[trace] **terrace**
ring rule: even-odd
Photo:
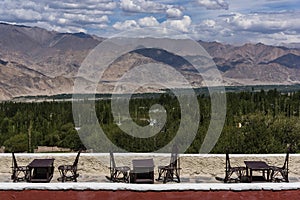
[[[186,154],[180,155],[181,179],[181,183],[169,182],[165,184],[156,181],[152,184],[111,183],[105,177],[109,172],[109,153],[81,153],[78,165],[79,178],[77,183],[71,182],[65,183],[61,183],[57,181],[59,174],[57,167],[61,164],[68,163],[72,163],[77,153],[48,153],[36,154],[16,154],[17,159],[19,164],[26,165],[36,158],[55,158],[54,165],[55,168],[53,178],[50,183],[28,183],[24,182],[16,183],[12,183],[11,176],[11,154],[0,154],[0,194],[20,196],[26,200],[26,195],[28,195],[28,199],[33,199],[28,192],[32,192],[47,195],[51,200],[50,196],[57,192],[68,191],[62,194],[62,200],[64,195],[75,196],[69,199],[79,199],[76,191],[90,199],[89,196],[97,196],[97,195],[109,197],[124,197],[125,194],[131,198],[135,196],[146,195],[144,198],[155,198],[162,195],[171,198],[174,192],[180,192],[176,195],[193,199],[196,194],[207,198],[218,198],[218,195],[229,196],[234,194],[236,200],[249,193],[258,197],[277,199],[283,195],[280,191],[284,191],[284,195],[300,196],[300,171],[298,168],[300,161],[300,155],[291,153],[289,163],[289,183],[251,182],[253,183],[223,183],[216,180],[215,176],[224,177],[225,173],[225,154]],[[131,160],[136,159],[153,158],[155,166],[155,179],[157,176],[157,165],[169,164],[170,154],[136,153],[127,154],[123,153],[115,153],[115,160],[118,165],[126,165],[132,167]],[[258,155],[250,154],[244,155],[231,154],[230,159],[233,166],[244,166],[244,160],[259,160],[264,161],[269,164],[281,166],[285,158],[285,154],[262,154]]]

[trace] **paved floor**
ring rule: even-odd
[[[181,183],[223,183],[221,182],[216,180],[215,177],[198,176],[196,177],[183,177],[185,176],[181,177]],[[106,176],[94,176],[80,175],[78,178],[78,182],[97,182],[101,183],[110,182],[104,177]],[[0,176],[0,182],[12,182],[11,178],[10,180],[11,174],[6,173],[2,173]],[[289,181],[292,183],[293,182],[300,182],[300,177],[289,177]],[[55,177],[50,181],[53,182],[58,182],[56,177]],[[155,184],[159,184],[163,182],[161,182],[155,181]],[[167,183],[170,184],[171,182]]]

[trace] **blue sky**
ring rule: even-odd
[[[10,23],[21,24],[31,26],[36,26],[60,32],[83,32],[104,37],[108,37],[134,28],[153,27],[157,27],[173,29],[189,36],[196,40],[215,41],[232,44],[255,43],[261,42],[267,44],[277,45],[293,43],[300,43],[300,0],[67,0],[63,1],[55,0],[2,0],[0,3],[0,21]]]

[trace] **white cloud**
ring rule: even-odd
[[[168,18],[178,18],[182,17],[182,13],[180,9],[172,7],[170,9],[169,7],[166,11]]]
[[[192,31],[191,31],[194,37],[203,40],[207,41],[205,40],[215,41],[230,35],[231,30],[228,31],[220,21],[218,21],[210,19],[206,19],[196,25],[192,26]]]
[[[21,20],[27,21],[26,20],[30,21],[41,20],[42,18],[42,17],[40,13],[33,10],[17,9],[16,9],[13,14],[15,17]]]
[[[155,17],[151,16],[149,17],[145,17],[141,19],[138,20],[139,25],[145,27],[154,27],[159,25],[159,23],[156,19]]]
[[[188,34],[196,39],[201,39],[207,41],[212,41],[216,40],[229,43],[238,41],[243,42],[255,42],[259,41],[271,44],[283,42],[286,43],[300,41],[300,21],[299,0],[262,0],[258,1],[224,0],[198,0],[185,2],[180,0],[63,0],[28,0],[24,1],[18,0],[2,0],[0,3],[0,21],[21,24],[32,26],[37,26],[51,30],[66,32],[81,31],[102,36],[109,36],[123,30],[139,27],[160,27],[174,29]]]
[[[186,15],[184,15],[182,19],[174,20],[169,19],[162,23],[162,25],[163,25],[168,28],[174,29],[178,31],[185,32],[189,32],[189,29],[192,23],[192,21],[190,17]]]
[[[63,18],[59,18],[57,21],[58,24],[63,25],[64,25],[70,22],[68,19]]]
[[[52,0],[44,0],[50,8],[57,9],[71,10],[72,9],[89,10],[87,9],[102,10],[112,10],[116,8],[117,4],[117,3],[111,0],[104,0],[86,1],[64,1],[64,2],[56,0],[50,1]]]
[[[17,1],[4,0],[0,2],[0,20],[15,23],[13,22],[21,23],[26,25],[33,24],[39,25],[43,28],[59,31],[70,32],[79,30],[82,31],[90,28],[99,27],[106,27],[109,22],[109,15],[113,14],[113,12],[117,5],[116,1],[110,0],[85,0],[87,1],[69,0],[62,1],[54,0],[39,0]]]
[[[143,0],[121,0],[120,5],[123,10],[129,12],[139,12],[154,13],[163,12],[167,7],[167,6],[162,4],[151,1]]]
[[[0,8],[0,17],[2,21],[15,21],[23,23],[21,22],[32,21],[37,21],[42,19],[42,15],[38,12],[34,10],[30,9],[19,8],[9,9],[1,9],[1,6]]]
[[[68,32],[72,33],[77,32],[82,32],[86,33],[87,32],[86,29],[75,26],[53,26],[53,29],[59,32]]]
[[[268,13],[251,13],[247,14],[237,13],[230,13],[226,15],[219,16],[218,18],[212,19],[205,19],[196,25],[192,25],[192,32],[195,38],[207,41],[219,41],[227,43],[233,43],[240,44],[248,42],[256,43],[260,42],[268,44],[277,44],[295,42],[295,43],[300,41],[300,35],[299,37],[300,27],[300,12],[270,12]]]
[[[160,3],[148,0],[120,0],[120,6],[122,10],[126,12],[141,13],[149,13],[153,14],[154,13],[162,13],[167,15],[167,18],[182,18],[183,12],[182,14],[181,8],[182,10],[182,6],[177,5],[165,4]],[[162,1],[168,3],[172,3],[172,1]]]
[[[205,20],[202,22],[203,25],[210,28],[214,28],[216,25],[216,21],[209,19]]]
[[[34,26],[43,27],[47,29],[48,30],[52,30],[60,32],[67,32],[71,33],[78,32],[82,32],[87,33],[87,30],[81,27],[74,26],[70,26],[65,24],[57,24],[53,25],[46,22],[38,22],[32,23],[34,22],[30,22],[25,24],[29,26]]]
[[[236,13],[236,14],[226,19],[226,23],[235,30],[246,31],[265,33],[285,32],[294,31],[299,32],[300,30],[300,13],[286,12],[281,12],[277,13],[264,13],[244,14]]]
[[[131,0],[121,0],[120,5],[123,10],[133,12],[141,12],[144,10],[141,8],[142,7],[136,4]]]
[[[113,25],[113,29],[114,28],[117,30],[127,30],[133,28],[137,28],[139,27],[138,23],[134,20],[127,20],[123,22],[117,22]]]
[[[158,27],[171,29],[182,32],[187,33],[189,32],[192,21],[190,17],[186,15],[179,19],[168,19],[165,21],[161,23],[158,22],[156,18],[152,16],[150,17],[146,17],[142,18],[137,21],[133,20],[127,20],[123,22],[118,22],[113,25],[114,28],[118,30],[127,30],[131,28],[150,27]]]
[[[223,9],[228,10],[229,6],[227,2],[223,0],[197,0],[198,4],[201,6],[205,7],[206,9],[213,10]]]
[[[108,16],[106,15],[105,15],[95,18],[92,16],[81,14],[64,13],[63,15],[66,19],[71,20],[74,22],[81,23],[93,23],[91,24],[96,23],[105,23],[109,22]]]
[[[42,5],[38,2],[28,1],[22,1],[22,4],[20,1],[21,5],[18,7],[21,7],[25,9],[29,9],[34,10],[38,12],[40,12],[44,10],[43,6],[40,6]]]

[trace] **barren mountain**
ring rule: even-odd
[[[73,92],[73,84],[79,68],[82,62],[91,50],[104,40],[98,37],[89,35],[82,33],[60,33],[53,31],[48,31],[42,28],[13,25],[1,23],[0,26],[0,99],[5,100],[20,96],[33,95],[49,95]],[[273,84],[291,84],[300,83],[300,49],[265,45],[260,43],[256,44],[246,44],[242,46],[236,46],[214,42],[208,42],[198,41],[202,45],[214,60],[223,78],[225,85]],[[125,73],[131,69],[142,64],[155,63],[160,63],[172,66],[178,71],[183,74],[190,83],[195,87],[203,85],[202,79],[200,75],[187,61],[173,53],[158,49],[141,49],[127,53],[119,58],[106,70],[99,88],[99,92],[106,92],[106,88],[112,88],[114,83]],[[184,53],[184,45],[177,48]]]

